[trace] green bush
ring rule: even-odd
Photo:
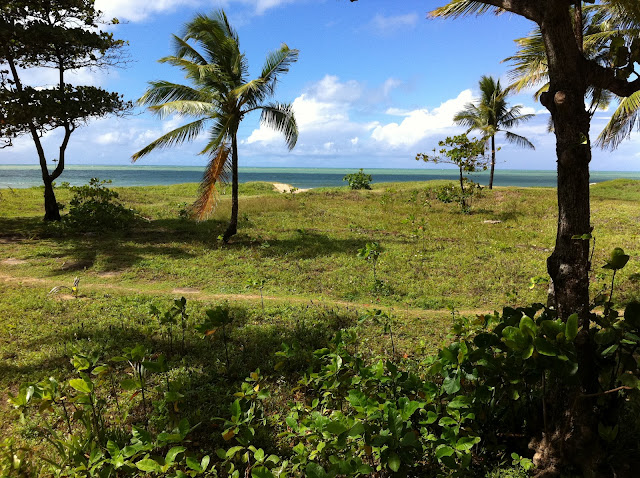
[[[372,180],[372,176],[364,173],[363,169],[361,169],[356,173],[347,174],[343,177],[343,181],[347,181],[350,189],[354,190],[365,189],[370,190],[371,188],[370,184]]]
[[[63,217],[63,226],[67,229],[82,232],[95,232],[100,231],[123,230],[131,226],[137,217],[136,212],[118,201],[118,193],[106,187],[111,181],[92,178],[87,185],[70,187],[73,196],[70,202],[69,213]]]

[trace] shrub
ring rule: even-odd
[[[343,177],[343,181],[347,181],[349,186],[351,190],[365,189],[369,190],[371,188],[370,184],[372,180],[372,176],[364,173],[362,168],[356,173],[348,174]]]
[[[73,186],[69,188],[74,195],[70,202],[69,212],[63,219],[64,227],[77,231],[98,231],[121,230],[126,229],[133,223],[137,216],[135,211],[125,206],[118,201],[118,193],[106,187],[111,181],[92,178],[87,185],[79,186]]]

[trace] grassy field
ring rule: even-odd
[[[263,182],[241,186],[239,233],[226,246],[217,238],[225,229],[230,207],[229,195],[224,195],[212,219],[199,223],[181,217],[181,212],[195,197],[196,185],[116,188],[123,203],[139,212],[143,218],[126,232],[85,233],[81,231],[63,232],[42,223],[42,189],[2,190],[0,198],[0,305],[4,326],[0,334],[0,383],[4,399],[23,382],[40,380],[50,376],[69,377],[72,354],[98,352],[107,359],[141,342],[153,356],[162,353],[172,358],[172,377],[186,395],[181,413],[205,424],[200,434],[208,439],[203,451],[214,449],[219,438],[212,438],[212,417],[223,415],[237,386],[251,370],[272,373],[282,343],[295,343],[307,351],[324,346],[336,330],[356,326],[363,313],[380,307],[392,315],[396,356],[408,363],[434,352],[444,341],[454,317],[492,311],[507,305],[522,305],[547,299],[545,286],[529,287],[531,277],[546,275],[545,262],[555,243],[556,207],[555,190],[502,188],[486,191],[472,203],[471,214],[463,214],[456,205],[439,203],[430,190],[436,183],[377,184],[372,191],[351,191],[344,188],[324,188],[297,194],[280,194]],[[640,239],[638,235],[640,182],[620,180],[592,186],[592,222],[596,239],[592,277],[594,294],[608,285],[611,277],[601,268],[613,247],[623,247],[632,260],[618,276],[614,301],[621,305],[640,296]],[[218,336],[203,339],[193,328],[205,318],[205,309],[228,302],[234,319],[230,333],[231,361],[226,363],[223,344]],[[181,295],[187,298],[188,317],[184,345],[177,324],[171,339],[150,312],[151,305],[165,311]],[[390,356],[390,337],[377,325],[360,325],[363,348],[371,356]],[[38,428],[16,422],[2,399],[3,435],[37,443]],[[377,267],[378,286],[374,288],[372,265],[356,255],[358,250],[374,240],[383,248]],[[79,277],[79,296],[47,293],[55,286],[69,286]],[[292,378],[305,368],[303,352],[299,363],[284,371]],[[293,393],[286,384],[281,384],[280,406]],[[58,201],[69,203],[70,191],[58,189]],[[158,413],[159,428],[167,414]]]

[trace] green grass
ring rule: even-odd
[[[336,329],[354,326],[365,309],[384,308],[395,316],[394,335],[398,356],[409,365],[434,352],[444,341],[454,314],[469,315],[547,299],[545,287],[528,288],[530,277],[545,275],[545,264],[555,242],[556,200],[553,189],[496,188],[473,201],[471,214],[463,214],[455,204],[440,204],[430,191],[435,183],[376,184],[371,191],[351,191],[346,188],[322,188],[295,195],[278,193],[267,183],[250,183],[241,186],[239,234],[226,246],[217,238],[225,229],[230,207],[229,191],[221,196],[219,206],[211,219],[198,223],[180,217],[180,211],[193,201],[198,188],[195,184],[147,187],[117,188],[121,201],[143,217],[127,232],[94,234],[68,233],[42,223],[42,188],[0,191],[0,306],[5,324],[0,335],[0,387],[15,394],[18,384],[52,376],[69,377],[71,354],[98,350],[106,358],[119,354],[124,347],[142,343],[154,354],[163,353],[172,358],[172,379],[181,384],[186,397],[183,414],[198,422],[223,415],[242,378],[257,368],[272,375],[282,342],[301,344],[300,364],[285,369],[286,383],[277,382],[282,404],[292,395],[291,384],[305,366],[304,353],[325,345]],[[640,241],[638,233],[640,182],[618,180],[591,187],[595,246],[592,277],[594,293],[608,284],[611,276],[601,268],[613,247],[623,247],[632,260],[618,276],[614,300],[621,305],[638,296]],[[152,304],[165,311],[182,294],[188,298],[189,322],[185,353],[180,355],[148,311]],[[204,318],[205,310],[228,300],[235,319],[230,331],[232,363],[227,371],[220,334],[204,339],[193,330]],[[390,339],[378,326],[360,326],[362,349],[370,356],[390,356]],[[0,418],[6,425],[1,434],[36,444],[35,430],[16,423],[3,399]],[[374,292],[371,265],[356,256],[357,250],[373,240],[383,247],[377,270],[383,286]],[[47,293],[53,286],[71,286],[75,277],[80,278],[79,298]],[[216,447],[215,433],[203,432],[208,452]],[[71,191],[58,189],[58,201],[68,205]],[[264,280],[264,309],[258,288],[250,282]],[[427,225],[422,231],[410,223],[411,216]]]

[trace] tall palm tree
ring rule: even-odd
[[[261,122],[283,134],[290,150],[295,146],[298,136],[297,125],[291,105],[274,102],[264,103],[267,98],[273,95],[279,76],[287,72],[291,64],[297,60],[298,50],[291,49],[285,44],[268,55],[259,77],[248,81],[248,65],[245,55],[240,51],[238,35],[231,26],[223,9],[208,16],[200,14],[186,24],[181,38],[173,34],[173,55],[158,60],[179,67],[191,85],[184,85],[166,81],[151,81],[148,89],[138,101],[161,118],[174,114],[195,119],[163,135],[133,155],[131,160],[135,161],[156,149],[170,146],[194,139],[208,128],[208,142],[199,154],[208,155],[210,159],[202,179],[198,198],[192,207],[193,214],[199,219],[203,219],[214,209],[218,197],[216,186],[218,182],[226,180],[230,171],[232,179],[232,208],[230,222],[223,236],[224,243],[237,232],[238,205],[238,151],[237,130],[244,116],[254,111],[261,111]]]
[[[491,152],[491,163],[489,185],[489,189],[492,189],[494,177],[496,149],[495,136],[498,132],[504,132],[507,141],[526,148],[535,149],[534,145],[526,138],[505,129],[515,126],[532,118],[534,114],[521,114],[521,105],[510,107],[507,102],[508,90],[502,89],[500,82],[489,76],[482,76],[479,85],[481,96],[477,103],[468,103],[465,108],[454,116],[454,120],[457,124],[469,127],[468,132],[475,130],[480,131],[490,144]]]

